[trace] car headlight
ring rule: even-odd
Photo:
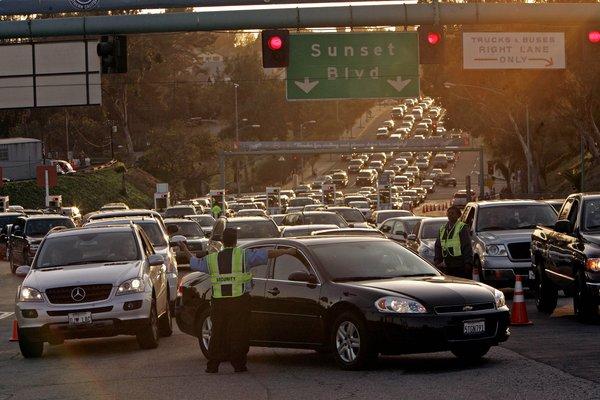
[[[409,314],[416,313],[427,313],[427,309],[421,304],[415,300],[399,297],[384,297],[379,299],[375,302],[375,306],[380,312]]]
[[[500,290],[495,289],[494,294],[496,306],[496,308],[500,308],[505,306],[506,304],[505,297],[503,293],[504,292],[498,291]]]
[[[485,250],[486,255],[489,256],[507,256],[507,251],[505,246],[501,244],[493,244],[491,245],[486,245]]]
[[[143,280],[139,278],[132,278],[120,284],[117,290],[116,295],[130,294],[135,293],[139,293],[144,291],[145,287]]]
[[[587,270],[594,272],[600,272],[600,258],[591,258],[587,260],[585,265]]]
[[[22,302],[41,302],[44,300],[40,291],[34,288],[24,286],[20,288],[19,293],[19,301]]]

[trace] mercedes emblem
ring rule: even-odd
[[[72,289],[71,293],[71,297],[74,301],[79,302],[83,300],[85,298],[86,294],[85,290],[84,289],[80,287],[75,287],[77,288]]]

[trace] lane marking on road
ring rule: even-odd
[[[13,315],[15,313],[13,312],[0,312],[0,320],[7,318]]]

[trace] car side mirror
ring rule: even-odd
[[[172,236],[169,241],[169,246],[171,247],[178,246],[180,242],[186,242],[187,238],[186,240],[185,236],[179,235],[174,235],[176,236]]]
[[[407,240],[411,241],[415,241],[417,240],[417,236],[414,234],[410,234],[406,236]]]
[[[298,271],[290,274],[288,278],[289,281],[300,282],[304,282],[312,284],[316,284],[318,282],[315,276],[306,272],[302,272]]]
[[[571,233],[571,222],[568,220],[559,220],[555,222],[554,230],[557,232],[566,234]]]
[[[15,271],[16,276],[19,277],[26,277],[29,272],[31,268],[30,266],[26,265],[20,265]]]
[[[164,257],[158,254],[153,254],[148,257],[148,264],[151,266],[158,266],[163,265],[164,261]]]

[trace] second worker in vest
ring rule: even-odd
[[[434,261],[435,265],[449,275],[471,279],[472,275],[472,269],[473,255],[469,230],[467,226],[462,222],[458,221],[461,214],[459,207],[451,206],[447,211],[448,223],[441,226],[435,245],[435,256]]]
[[[226,228],[223,233],[223,239],[224,249],[217,253],[212,253],[203,258],[195,257],[183,242],[179,243],[180,248],[190,259],[190,268],[195,271],[205,272],[210,275],[212,286],[211,313],[212,329],[208,351],[207,373],[216,373],[221,362],[230,361],[236,372],[247,372],[246,364],[249,345],[250,318],[251,314],[249,293],[252,288],[252,274],[247,271],[256,266],[266,264],[269,258],[274,258],[284,255],[295,256],[298,252],[294,249],[281,249],[273,250],[259,249],[247,250],[237,247],[237,230],[232,228]]]

